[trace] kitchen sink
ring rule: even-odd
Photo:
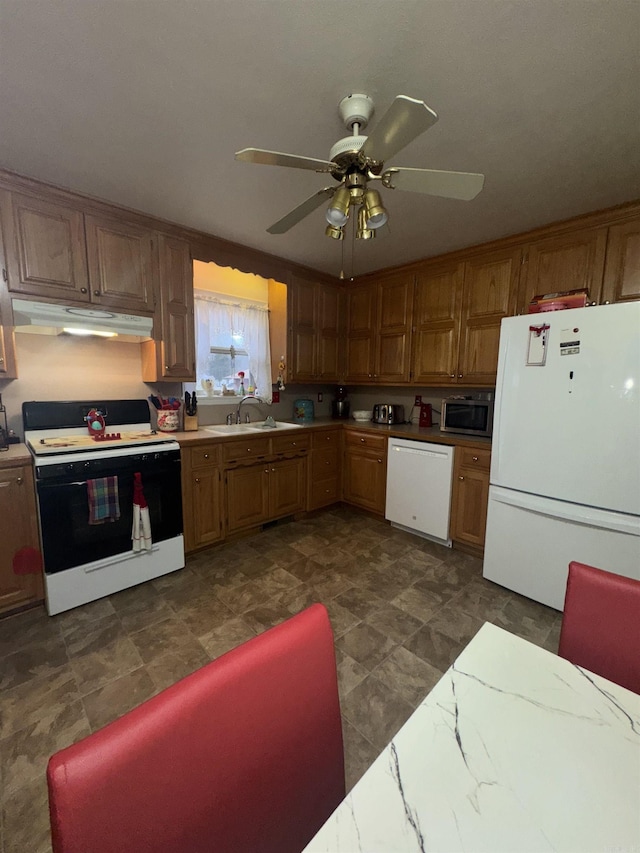
[[[295,424],[284,422],[278,422],[269,426],[265,426],[258,421],[253,423],[231,424],[221,424],[204,427],[205,431],[220,435],[233,435],[237,434],[242,435],[246,433],[262,433],[267,435],[275,431],[281,431],[302,428],[302,424]]]

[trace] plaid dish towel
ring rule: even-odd
[[[87,486],[89,510],[89,524],[93,525],[116,521],[120,518],[120,512],[118,490],[118,480],[117,476],[87,480]]]

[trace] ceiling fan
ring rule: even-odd
[[[374,238],[377,229],[386,224],[388,215],[379,192],[368,185],[379,180],[386,189],[397,189],[468,201],[476,197],[484,185],[483,174],[400,167],[386,167],[384,163],[438,121],[438,115],[422,101],[399,94],[368,137],[361,134],[374,112],[373,100],[365,94],[350,94],[340,101],[338,111],[346,127],[353,134],[337,141],[330,150],[329,159],[324,160],[254,148],[247,148],[237,152],[234,159],[258,164],[284,166],[330,174],[339,184],[321,189],[267,229],[272,235],[285,233],[330,198],[326,213],[327,225],[325,233],[335,239],[343,239],[351,207],[358,208],[356,237],[362,239]]]

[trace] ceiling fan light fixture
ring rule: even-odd
[[[365,210],[362,206],[358,213],[358,225],[356,233],[356,238],[365,240],[375,238],[376,236],[376,231],[367,227]]]
[[[325,228],[325,235],[334,239],[339,240],[344,240],[344,233],[341,227],[334,226],[330,224]]]
[[[350,191],[343,185],[335,193],[326,212],[326,219],[330,226],[340,228],[346,224],[349,216],[349,208],[351,201]]]
[[[374,230],[383,226],[388,222],[388,214],[382,202],[380,195],[377,190],[367,189],[364,196],[364,205],[363,209],[366,226],[366,228]]]

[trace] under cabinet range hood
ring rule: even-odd
[[[153,319],[149,317],[122,313],[90,307],[69,307],[61,304],[40,302],[13,298],[12,303],[14,318],[14,325],[16,332],[34,332],[54,334],[65,334],[96,335],[105,337],[124,336],[130,340],[146,340],[151,337]]]

